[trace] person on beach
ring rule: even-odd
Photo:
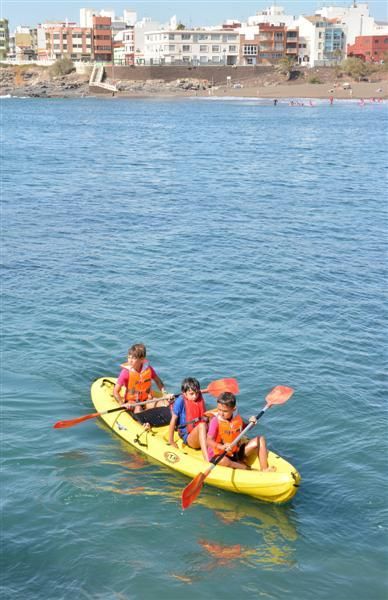
[[[264,436],[257,436],[247,441],[240,440],[237,445],[233,446],[233,442],[247,425],[239,414],[234,414],[236,407],[236,398],[234,394],[230,392],[223,392],[217,399],[217,413],[210,421],[207,435],[208,453],[210,460],[213,456],[221,454],[228,449],[228,454],[217,464],[235,469],[242,469],[246,470],[251,468],[248,463],[249,459],[253,456],[258,456],[261,471],[275,471],[277,468],[268,465],[268,453]],[[256,424],[256,417],[252,416],[248,421]]]
[[[204,459],[208,461],[207,445],[206,436],[207,428],[205,411],[206,411],[205,403],[200,388],[200,384],[196,378],[189,377],[182,380],[181,393],[175,401],[172,410],[172,417],[169,426],[169,444],[176,448],[178,447],[174,439],[174,431],[178,428],[178,432],[184,443],[192,448],[197,449],[201,448]]]
[[[131,346],[128,351],[128,362],[121,364],[122,369],[113,390],[113,395],[119,404],[128,402],[133,403],[133,412],[138,413],[149,408],[153,408],[159,404],[156,400],[152,401],[152,382],[154,381],[159,389],[164,395],[166,394],[163,382],[150,364],[146,359],[146,346],[140,342]],[[147,400],[151,401],[145,405],[138,405]],[[120,396],[122,388],[125,388],[124,396]]]

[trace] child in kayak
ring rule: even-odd
[[[258,456],[261,471],[275,471],[276,467],[269,467],[267,458],[268,454],[264,436],[257,436],[247,441],[240,440],[237,445],[233,446],[233,442],[246,426],[241,416],[237,414],[233,416],[236,406],[236,397],[230,392],[222,392],[217,399],[217,414],[211,420],[209,424],[207,439],[209,460],[216,455],[222,454],[228,447],[232,446],[228,453],[218,464],[235,469],[251,469],[248,464],[248,459],[254,455]],[[256,417],[252,416],[248,421],[256,424]]]
[[[130,402],[134,404],[133,412],[138,413],[148,408],[156,407],[158,403],[152,400],[152,394],[151,389],[153,380],[164,395],[165,393],[164,384],[151,365],[146,359],[146,348],[143,344],[139,343],[133,345],[128,351],[128,362],[121,365],[122,369],[113,390],[113,395],[119,404]],[[150,403],[146,405],[138,405],[136,404],[150,399]],[[123,387],[126,389],[123,398],[120,393]]]
[[[205,422],[205,403],[200,389],[200,385],[197,379],[189,377],[184,379],[181,386],[181,394],[175,401],[172,410],[172,416],[169,427],[169,444],[176,448],[178,447],[174,439],[174,432],[177,427],[178,432],[184,443],[192,448],[197,449],[201,448],[204,459],[208,461],[206,437],[207,426]]]

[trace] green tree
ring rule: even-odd
[[[280,59],[276,65],[276,70],[282,74],[286,75],[286,80],[290,80],[294,71],[295,67],[295,62],[294,58],[285,56]]]
[[[186,26],[180,22],[177,26],[177,30],[185,30],[186,28]]]

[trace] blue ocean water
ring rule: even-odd
[[[386,406],[387,268],[386,151],[387,105],[318,102],[313,108],[244,100],[109,100],[87,98],[76,100],[7,99],[2,101],[2,264],[1,587],[2,598],[49,599],[236,598],[272,598],[382,600],[387,597],[387,410]],[[240,383],[239,407],[245,417],[260,411],[266,393],[277,383],[294,386],[296,393],[291,401],[268,412],[257,427],[271,447],[297,467],[304,479],[296,497],[288,505],[274,506],[206,487],[194,507],[182,514],[179,496],[188,479],[141,457],[96,420],[63,431],[51,429],[54,422],[91,412],[90,385],[97,376],[116,375],[129,345],[138,341],[146,343],[152,363],[173,393],[187,374],[198,377],[202,384],[221,377],[237,377]]]

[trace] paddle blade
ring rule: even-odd
[[[233,378],[224,378],[212,382],[209,384],[205,391],[216,397],[220,395],[221,393],[226,392],[230,392],[234,394],[239,394],[239,386],[237,380]]]
[[[98,416],[100,414],[98,413],[93,413],[88,415],[74,419],[61,421],[56,422],[53,427],[56,428],[68,428],[80,423]]]
[[[190,507],[191,505],[196,499],[199,495],[202,489],[206,476],[207,475],[203,473],[199,473],[186,487],[183,491],[181,496],[182,506],[184,510]]]
[[[278,385],[271,390],[265,399],[267,404],[271,405],[276,404],[282,404],[286,402],[294,393],[294,389],[286,386]]]

